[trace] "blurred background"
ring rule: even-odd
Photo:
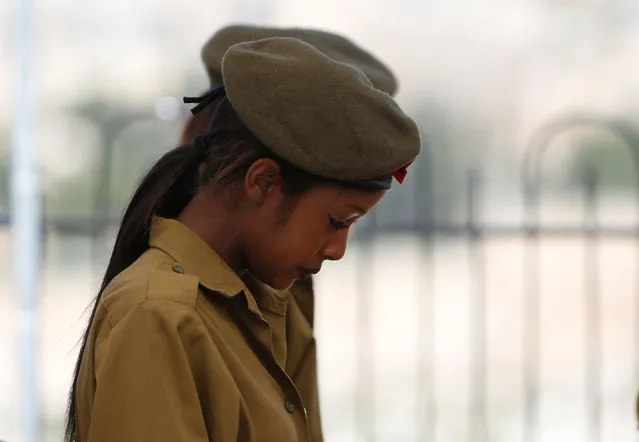
[[[634,401],[639,385],[639,228],[637,160],[639,156],[639,3],[634,0],[446,0],[377,2],[363,0],[308,2],[285,0],[90,1],[50,0],[33,4],[12,0],[0,2],[0,356],[0,439],[10,442],[61,441],[68,388],[88,307],[99,285],[122,210],[139,177],[161,153],[174,147],[187,110],[180,98],[201,93],[209,86],[198,52],[213,31],[230,23],[313,27],[346,35],[392,66],[400,81],[399,103],[420,122],[426,149],[406,179],[356,231],[344,261],[329,265],[317,281],[316,318],[324,431],[327,442],[367,441],[620,442],[637,440]],[[23,176],[16,169],[30,162],[19,153],[33,153],[35,161]],[[43,223],[28,224],[29,212]]]

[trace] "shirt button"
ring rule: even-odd
[[[285,407],[287,411],[288,412],[292,414],[293,413],[296,411],[296,407],[294,403],[287,399],[285,402]]]
[[[184,268],[178,264],[173,264],[172,268],[175,273],[184,274]]]

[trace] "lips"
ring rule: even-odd
[[[319,269],[298,268],[298,273],[301,280],[305,280],[309,278],[313,275],[318,273],[320,269]]]

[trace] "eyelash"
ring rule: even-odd
[[[347,228],[350,226],[343,222],[339,221],[334,218],[330,216],[328,217],[332,228],[336,230],[342,230]]]

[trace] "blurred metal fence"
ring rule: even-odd
[[[467,176],[466,222],[459,224],[433,222],[431,209],[434,205],[432,174],[424,173],[414,203],[418,211],[417,222],[411,225],[378,225],[373,221],[362,234],[371,237],[381,234],[405,231],[418,232],[422,242],[424,261],[428,264],[422,269],[420,285],[422,291],[420,311],[424,320],[419,323],[417,352],[420,367],[431,367],[434,353],[433,329],[434,317],[432,279],[433,237],[437,235],[465,237],[469,251],[469,270],[471,275],[472,323],[469,339],[473,350],[470,374],[470,423],[469,442],[488,442],[486,391],[487,361],[486,330],[486,273],[488,264],[484,257],[482,244],[487,238],[514,237],[524,240],[525,292],[523,335],[524,422],[522,440],[532,442],[537,441],[539,425],[538,415],[540,380],[540,350],[543,343],[540,339],[540,263],[539,242],[545,238],[580,238],[585,242],[585,293],[586,355],[582,368],[585,372],[588,415],[587,442],[602,441],[601,376],[602,371],[599,269],[597,264],[599,239],[620,238],[636,243],[639,252],[639,219],[633,227],[617,227],[602,225],[597,218],[599,180],[594,166],[583,175],[583,200],[585,208],[581,224],[545,225],[540,221],[542,172],[542,160],[553,139],[565,130],[586,126],[602,130],[614,136],[628,149],[637,181],[635,196],[639,202],[639,131],[627,122],[584,114],[563,116],[546,123],[534,134],[526,149],[521,172],[521,192],[525,209],[525,222],[521,224],[491,225],[477,221],[477,202],[482,183],[478,169],[469,169]],[[360,262],[358,267],[362,270],[359,280],[359,331],[360,341],[358,357],[359,383],[359,431],[368,442],[376,440],[367,423],[374,421],[373,410],[367,406],[375,392],[373,354],[371,310],[367,297],[371,290],[369,285],[372,262]],[[421,371],[417,396],[422,400],[417,421],[420,425],[417,440],[434,442],[436,438],[437,407],[432,369]],[[639,296],[639,268],[635,276],[635,340],[628,343],[628,352],[633,358],[633,374],[639,375]],[[429,171],[429,151],[425,150],[422,160]],[[373,254],[362,253],[363,261]]]
[[[417,354],[420,367],[431,367],[434,356],[434,342],[432,325],[434,321],[433,276],[433,237],[447,236],[465,239],[470,259],[472,313],[469,341],[473,350],[469,374],[471,404],[468,417],[472,430],[468,438],[474,442],[488,440],[486,388],[487,362],[486,329],[486,273],[489,265],[485,260],[483,244],[487,239],[503,237],[521,238],[524,242],[525,288],[523,339],[524,419],[522,441],[533,442],[538,438],[538,415],[540,380],[540,353],[543,343],[540,338],[540,241],[546,238],[576,238],[584,241],[586,326],[587,338],[586,356],[581,368],[585,372],[588,407],[588,442],[601,441],[601,355],[600,284],[597,266],[599,240],[611,238],[620,238],[636,244],[639,252],[639,223],[630,227],[605,226],[597,218],[598,178],[594,167],[584,175],[582,196],[585,209],[581,222],[575,224],[545,225],[540,221],[542,160],[554,137],[566,130],[581,126],[593,127],[611,133],[627,148],[632,160],[635,172],[639,172],[639,131],[624,121],[585,115],[568,115],[548,122],[535,133],[527,147],[521,169],[521,192],[525,209],[525,221],[520,224],[487,224],[477,220],[477,204],[482,182],[479,169],[469,169],[467,176],[466,221],[461,223],[438,223],[433,220],[434,184],[431,173],[421,173],[414,200],[416,215],[412,222],[379,224],[372,213],[371,220],[357,233],[364,246],[379,235],[406,232],[419,234],[425,265],[420,275],[420,308],[423,320],[419,322]],[[358,263],[359,311],[358,323],[359,339],[357,360],[358,378],[358,432],[371,442],[376,439],[369,423],[375,420],[374,411],[369,405],[375,393],[371,308],[366,295],[371,292],[372,253],[363,253]],[[113,140],[104,140],[100,171],[95,179],[99,181],[94,198],[94,215],[88,218],[77,217],[46,219],[44,224],[45,232],[50,230],[92,235],[96,259],[104,254],[102,238],[105,229],[117,226],[119,219],[109,218],[111,200],[109,181],[111,177]],[[430,368],[422,371],[418,380],[419,414],[418,440],[434,442],[437,419],[436,388]],[[639,268],[635,280],[636,341],[627,344],[633,359],[633,373],[639,373],[639,316]],[[432,165],[429,150],[425,149],[420,162],[426,172]],[[10,224],[10,215],[0,213],[0,225]],[[639,173],[636,173],[636,197],[639,202]],[[120,121],[123,129],[127,122]]]

